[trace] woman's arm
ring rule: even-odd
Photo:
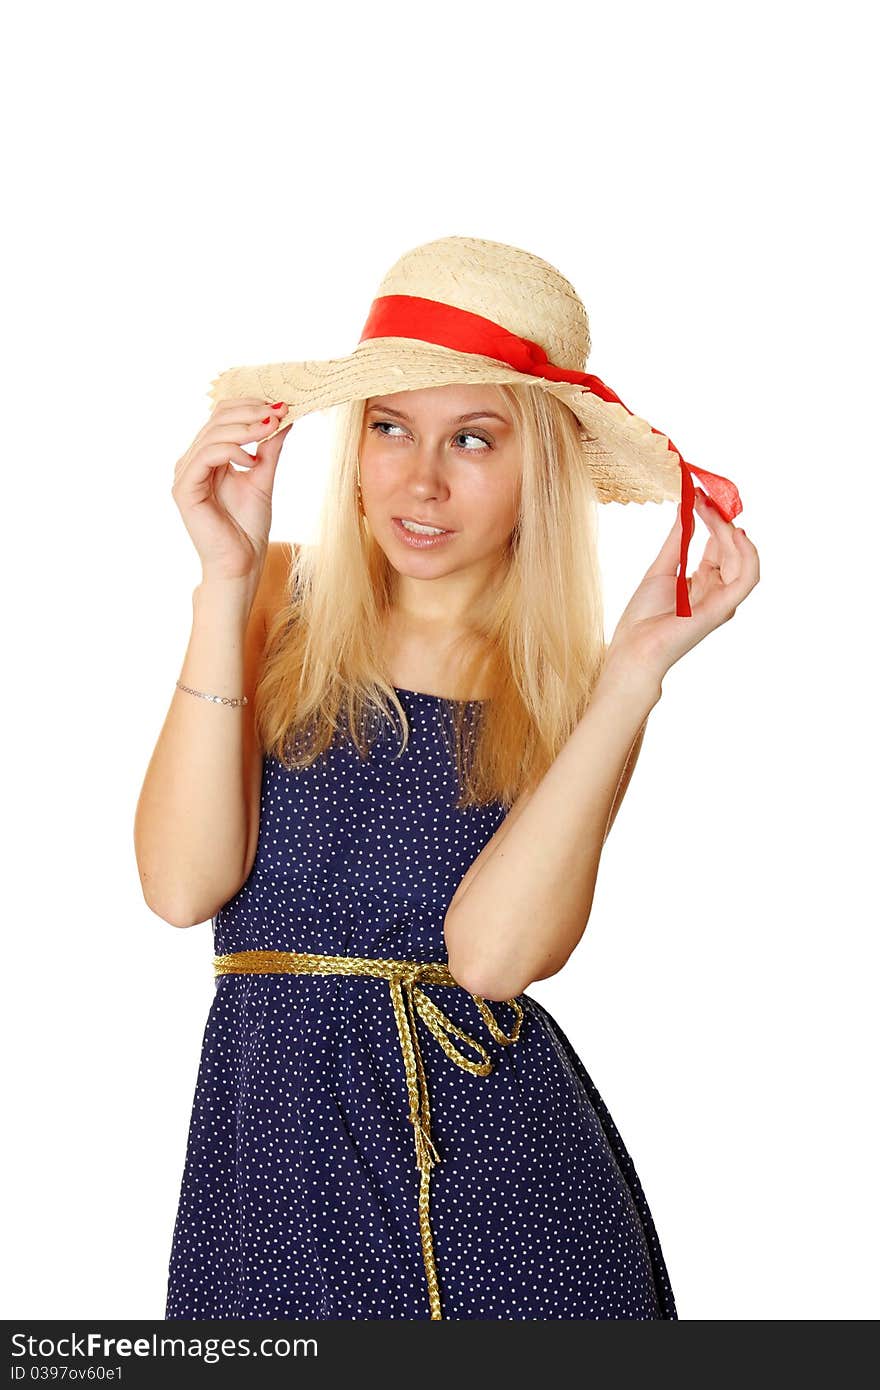
[[[590,916],[601,851],[635,764],[649,713],[662,696],[661,684],[629,663],[608,661],[583,716],[537,787],[519,800],[469,869],[447,911],[444,927],[451,974],[468,990],[490,1000],[513,998],[534,981],[559,972],[579,942]]]
[[[475,862],[449,906],[444,925],[451,974],[468,990],[490,1000],[513,998],[532,982],[560,971],[582,936],[590,914],[601,851],[633,759],[632,753],[652,707],[660,700],[665,672],[709,633],[732,618],[738,606],[759,581],[759,556],[753,543],[697,487],[694,507],[711,532],[700,565],[687,582],[691,614],[685,623],[677,613],[677,572],[681,546],[681,503],[667,539],[624,610],[613,635],[604,668],[584,716],[526,802],[518,803]]]
[[[172,925],[184,927],[205,921],[239,890],[251,870],[259,835],[262,752],[256,741],[253,700],[264,652],[267,622],[279,605],[290,565],[288,544],[269,542],[262,571],[256,579],[201,582],[192,592],[192,632],[180,676],[181,683],[212,694],[247,696],[247,706],[226,708],[176,689],[142,785],[135,814],[134,845],[144,899],[155,914]]]
[[[459,901],[475,876],[485,865],[488,859],[495,853],[533,795],[532,791],[526,790],[519,795],[494,835],[468,868],[458,886],[446,912]],[[643,743],[647,720],[647,716],[639,729],[631,747],[617,787],[603,838],[603,846],[613,824],[627,789]]]

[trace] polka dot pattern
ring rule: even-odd
[[[400,1045],[387,980],[351,975],[229,974],[217,976],[203,1039],[169,1266],[166,1319],[428,1319],[430,1313],[418,1218],[419,1181]],[[468,992],[456,987],[422,983],[426,995],[490,1053],[494,1071],[476,1077],[447,1058],[420,1017],[417,1024],[430,1095],[431,1133],[441,1158],[430,1174],[430,1220],[444,1319],[678,1318],[656,1230],[636,1170],[598,1091],[558,1023],[528,992],[518,996],[524,1015],[518,1040],[507,1047],[492,1038]],[[367,760],[343,737],[309,768],[290,770],[270,754],[264,758],[259,845],[250,878],[213,919],[215,954],[264,949],[446,962],[443,916],[462,876],[505,816],[501,803],[459,810],[453,757],[441,731],[452,701],[395,687],[410,723],[410,745],[400,758],[400,730],[384,721]],[[508,1004],[491,1002],[499,1026],[508,1032],[515,1018]]]

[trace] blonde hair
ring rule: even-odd
[[[597,549],[597,500],[582,445],[586,429],[559,398],[530,383],[498,385],[513,418],[522,460],[519,513],[493,584],[468,616],[469,630],[454,646],[466,689],[488,685],[492,698],[481,705],[475,733],[465,702],[453,703],[451,734],[460,789],[459,808],[497,801],[509,807],[520,793],[534,788],[567,740],[589,702],[605,658],[602,591]],[[390,719],[396,710],[402,729],[401,756],[410,737],[406,714],[381,662],[383,625],[391,605],[394,570],[360,514],[357,497],[357,467],[366,401],[360,398],[340,406],[334,452],[316,545],[295,547],[286,600],[270,624],[263,667],[255,694],[255,722],[260,745],[290,768],[307,766],[331,746],[342,716],[361,759],[367,757],[373,740],[368,726],[370,713]]]

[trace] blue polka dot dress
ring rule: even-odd
[[[204,1033],[170,1258],[166,1319],[427,1319],[432,1316],[419,1211],[420,1185],[400,1035],[387,979],[351,974],[281,973],[219,973]],[[677,1319],[674,1298],[655,1227],[635,1168],[602,1098],[569,1041],[550,1013],[526,992],[517,997],[523,1015],[515,1042],[496,1042],[469,992],[459,987],[421,981],[423,994],[490,1056],[491,1072],[477,1076],[451,1060],[421,1015],[414,1018],[430,1101],[430,1135],[440,1160],[431,1167],[428,1216],[443,1319]],[[445,963],[444,913],[463,875],[505,817],[502,804],[456,809],[458,786],[449,738],[451,700],[395,687],[411,726],[409,744],[401,757],[399,726],[384,719],[366,761],[345,736],[308,768],[289,769],[271,754],[264,757],[258,851],[249,879],[213,919],[215,953],[274,951]],[[505,1035],[513,1029],[512,1005],[486,1000]],[[477,1061],[466,1041],[458,1049]]]

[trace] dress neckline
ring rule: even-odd
[[[401,694],[408,695],[416,698],[439,701],[450,704],[470,704],[481,705],[487,703],[487,700],[472,699],[470,700],[458,700],[451,697],[447,697],[426,692],[417,691],[401,687],[395,685],[393,688],[397,694]]]

